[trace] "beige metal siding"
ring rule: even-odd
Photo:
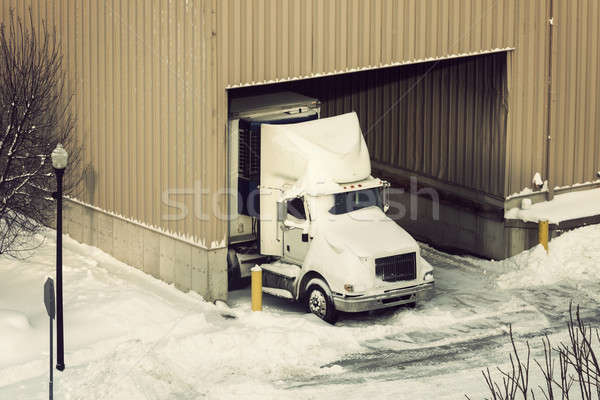
[[[554,26],[552,56],[552,95],[550,129],[551,138],[550,171],[550,186],[565,186],[597,180],[596,173],[600,168],[600,104],[597,98],[600,91],[600,46],[598,22],[600,18],[599,3],[595,0],[553,0],[553,16]],[[516,50],[509,57],[509,91],[510,107],[507,149],[507,194],[516,193],[531,185],[533,175],[539,171],[546,180],[547,111],[548,75],[550,32],[549,25],[551,0],[518,2]]]
[[[199,1],[191,2],[169,1],[77,1],[73,0],[39,1],[4,0],[0,7],[0,20],[4,20],[12,7],[18,16],[25,16],[31,6],[37,25],[45,18],[50,26],[54,25],[63,44],[64,67],[68,74],[67,90],[74,94],[72,109],[77,119],[76,132],[83,147],[84,163],[90,169],[76,198],[100,208],[186,237],[210,247],[212,241],[223,241],[225,234],[225,224],[214,216],[212,210],[224,207],[224,196],[215,200],[208,194],[196,199],[191,192],[194,188],[216,193],[225,180],[225,140],[216,133],[216,88],[216,50],[213,32],[214,3]],[[170,189],[181,193],[170,196],[171,200],[184,203],[189,215],[177,221],[166,221],[162,215],[177,213],[176,209],[165,206],[161,200],[162,193]],[[198,199],[202,212],[208,219],[196,218]]]
[[[349,0],[345,1],[335,0],[222,0],[217,2],[217,14],[220,18],[215,31],[224,63],[219,65],[223,72],[220,83],[228,86],[247,85],[319,75],[345,72],[353,70],[450,57],[460,54],[478,53],[500,48],[511,48],[514,43],[514,1],[478,0]]]
[[[547,39],[548,32],[549,4],[547,0],[521,2],[517,3],[516,24],[517,35],[514,52],[509,53],[508,63],[509,87],[509,115],[507,141],[507,170],[506,195],[521,191],[524,187],[531,187],[532,178],[536,171],[544,174],[545,152],[545,132],[547,112],[546,106],[547,88],[546,84],[548,51]]]
[[[550,162],[551,172],[551,181],[553,186],[564,186],[597,180],[596,172],[600,170],[600,102],[598,98],[600,91],[600,41],[598,24],[600,20],[600,7],[597,0],[554,1],[554,35],[552,81],[552,114],[551,129],[552,141]]]
[[[282,81],[447,58],[511,48],[507,61],[508,102],[502,105],[508,114],[505,137],[501,133],[502,126],[486,127],[481,123],[498,119],[500,104],[491,100],[498,89],[496,62],[477,66],[457,60],[444,69],[436,68],[412,90],[408,90],[415,79],[388,69],[365,75],[368,79],[353,78],[351,89],[337,88],[340,100],[323,105],[327,112],[341,112],[357,105],[365,128],[403,93],[409,92],[405,100],[416,108],[407,107],[386,115],[368,137],[375,160],[497,196],[517,192],[529,185],[534,172],[544,172],[546,111],[549,0],[530,1],[464,0],[242,0],[150,1],[3,0],[0,4],[0,19],[4,19],[11,7],[22,17],[31,6],[37,25],[43,19],[56,26],[63,43],[65,68],[68,73],[67,89],[74,94],[72,105],[89,172],[77,197],[95,206],[189,238],[207,245],[220,244],[226,235],[225,196],[217,195],[226,182],[226,154],[227,87]],[[599,8],[597,0],[553,0],[555,27],[553,52],[552,149],[550,161],[552,185],[566,185],[594,179],[593,173],[600,169],[600,102],[595,99],[600,89]],[[181,191],[170,199],[184,204],[189,212],[183,220],[167,221],[162,216],[176,212],[162,203],[161,195],[168,189]],[[485,108],[496,117],[484,118]],[[439,134],[447,125],[450,136]],[[489,55],[485,61],[505,56]],[[476,135],[480,126],[487,134]]]

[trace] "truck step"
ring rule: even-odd
[[[242,278],[246,278],[250,276],[250,269],[256,265],[260,265],[269,261],[269,257],[261,255],[257,253],[251,253],[247,254],[241,253],[236,253],[236,257],[237,257],[240,268],[240,273]]]
[[[264,272],[265,271],[271,272],[271,273],[283,276],[287,278],[291,278],[295,279],[299,275],[301,268],[300,266],[294,264],[290,264],[279,262],[273,263],[260,265]]]
[[[258,264],[259,265],[261,264],[269,261],[269,257],[258,254],[242,254],[238,253],[237,255],[240,265],[243,264],[250,264],[254,265]]]
[[[263,293],[278,297],[292,300],[293,298],[293,294],[287,290],[285,289],[273,288],[267,287],[263,287],[262,289]]]
[[[299,266],[291,264],[287,264],[279,262],[261,265],[262,271],[263,288],[276,289],[287,291],[291,295],[294,293],[296,281],[301,269]]]

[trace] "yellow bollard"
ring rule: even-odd
[[[262,311],[262,269],[258,266],[256,266],[251,269],[251,307],[252,311]]]
[[[547,220],[542,220],[544,221],[539,221],[538,228],[539,226],[539,233],[538,235],[539,239],[539,243],[542,244],[546,251],[548,252],[548,248],[549,228],[549,224]]]

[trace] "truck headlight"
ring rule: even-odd
[[[348,292],[353,292],[354,290],[354,286],[351,284],[348,283],[344,284],[344,289]]]
[[[429,271],[424,274],[423,280],[426,281],[430,281],[434,280],[433,271]]]

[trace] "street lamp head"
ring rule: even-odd
[[[67,151],[63,148],[62,144],[58,143],[55,149],[53,150],[51,154],[52,164],[55,169],[63,169],[67,166],[68,155]]]

